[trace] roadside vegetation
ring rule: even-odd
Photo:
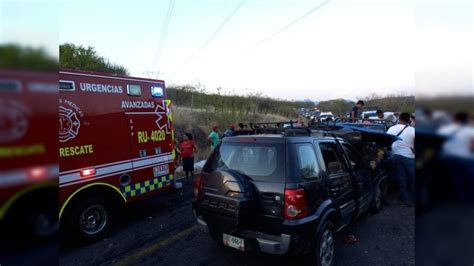
[[[271,98],[260,93],[249,93],[245,95],[239,95],[233,91],[226,91],[221,88],[217,88],[217,93],[212,93],[206,90],[202,84],[194,86],[189,85],[183,86],[168,86],[168,98],[172,100],[176,105],[202,109],[209,113],[216,114],[220,116],[230,114],[237,120],[245,120],[248,116],[264,114],[273,114],[289,118],[296,118],[297,114],[296,110],[302,107],[311,108],[315,106],[312,102],[300,101],[292,101],[276,99]]]
[[[0,46],[0,69],[21,70],[44,71],[57,71],[58,67],[58,60],[49,54],[47,52],[45,49],[19,45],[15,44],[5,44]]]
[[[66,43],[59,46],[60,53],[60,57],[59,62],[61,68],[64,68],[80,70],[101,72],[108,73],[124,75],[128,75],[129,71],[124,67],[118,64],[111,63],[109,60],[99,55],[93,47],[85,47],[81,45],[77,46],[70,43]]]
[[[366,109],[370,107],[380,109],[384,111],[401,112],[406,112],[411,113],[415,111],[415,96],[395,95],[389,95],[381,96],[383,95],[372,94],[372,95],[354,100],[364,100]],[[342,99],[336,99],[332,100],[324,101],[319,102],[317,106],[320,110],[325,111],[331,111],[335,115],[343,115],[347,113],[351,110],[355,103],[355,102]]]
[[[474,113],[474,104],[473,106],[474,99],[474,95],[469,96],[443,96],[431,98],[417,98],[417,107],[433,110],[443,110],[449,113],[453,114],[457,112],[466,112],[472,114]]]
[[[243,114],[233,113],[226,110],[222,113],[215,113],[212,108],[208,109],[193,108],[177,105],[173,102],[173,122],[175,130],[175,135],[179,142],[181,141],[185,133],[192,133],[198,150],[197,154],[195,154],[195,160],[197,161],[206,159],[210,152],[210,142],[207,141],[207,137],[211,131],[213,126],[218,126],[221,134],[226,130],[230,123],[237,125],[238,123],[261,122],[283,121],[290,120],[286,117],[273,114],[261,114],[249,113],[248,117]]]

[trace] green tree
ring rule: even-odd
[[[61,44],[59,48],[60,53],[60,57],[59,64],[61,68],[76,69],[81,70],[101,72],[124,75],[128,75],[129,71],[124,67],[120,65],[112,63],[107,59],[99,55],[96,50],[92,47],[77,46],[73,44],[69,43]]]
[[[3,45],[0,45],[0,68],[17,70],[20,69],[26,70],[47,71],[57,71],[58,67],[58,60],[50,55],[42,48],[35,48],[26,46],[22,46],[15,44],[7,44]]]

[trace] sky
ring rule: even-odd
[[[419,1],[416,7],[416,21],[417,29],[415,42],[416,44],[416,97],[430,97],[440,95],[463,95],[474,97],[474,34],[473,30],[474,26],[474,0],[426,0]]]
[[[4,41],[13,38],[30,39],[31,43],[46,46],[53,53],[57,53],[57,46],[45,44],[48,39],[94,47],[102,56],[126,67],[133,76],[165,79],[168,85],[202,84],[208,92],[215,92],[219,86],[225,93],[242,94],[259,93],[275,98],[324,100],[338,98],[356,100],[374,93],[381,95],[397,94],[429,96],[435,94],[473,94],[473,0],[234,0],[137,0],[131,1],[53,0],[45,1],[21,0],[15,1],[2,0],[0,21],[12,21],[15,4],[27,9],[15,27],[1,26],[0,40]],[[53,30],[48,34],[40,34],[49,23]]]
[[[58,44],[59,40],[59,2],[50,0],[46,1],[42,0],[0,0],[0,44],[11,43],[15,43],[27,46],[40,47],[46,50],[47,53],[53,57],[59,58]]]

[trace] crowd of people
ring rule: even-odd
[[[445,185],[453,187],[458,198],[463,199],[474,199],[474,159],[474,115],[463,112],[458,112],[451,115],[447,112],[439,111],[434,112],[428,109],[420,109],[415,112],[419,118],[418,125],[415,114],[405,113],[393,113],[393,116],[380,110],[376,111],[377,118],[386,122],[389,127],[386,133],[397,136],[400,139],[392,143],[392,154],[391,159],[395,168],[394,177],[399,186],[402,203],[408,206],[413,206],[415,199],[415,172],[416,168],[415,161],[415,127],[422,133],[424,137],[422,146],[425,151],[429,145],[433,147],[434,143],[424,143],[429,139],[433,139],[434,135],[441,144],[439,150],[435,149],[439,164],[444,166],[440,168],[446,175],[446,180]],[[353,121],[362,121],[370,123],[370,120],[362,120],[361,114],[364,107],[364,101],[358,101],[350,112],[350,117],[354,119]],[[424,157],[426,152],[422,152],[419,162],[425,161]],[[427,134],[433,136],[426,139]]]
[[[443,111],[432,111],[428,109],[417,110],[419,118],[417,129],[420,133],[421,140],[420,146],[423,151],[417,159],[423,163],[423,178],[423,183],[417,185],[417,188],[429,187],[446,196],[452,193],[455,199],[463,201],[468,200],[474,200],[474,114],[469,114],[465,112],[458,112],[453,115]]]
[[[400,193],[400,203],[406,206],[414,207],[415,199],[415,129],[416,121],[415,114],[410,114],[405,112],[399,113],[385,113],[380,109],[376,111],[376,117],[380,120],[375,122],[383,121],[388,128],[386,133],[396,136],[399,139],[392,143],[389,159],[394,167],[393,179],[397,182]],[[362,117],[362,111],[365,105],[363,101],[359,100],[350,111],[349,115],[353,122],[358,122]],[[361,120],[365,123],[371,123],[371,120]]]

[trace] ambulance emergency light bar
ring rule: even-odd
[[[152,86],[151,89],[151,93],[153,97],[163,97],[163,88],[158,86]]]

